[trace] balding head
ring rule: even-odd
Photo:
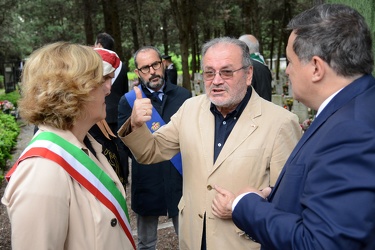
[[[248,34],[250,35],[243,35],[239,37],[239,41],[240,40],[246,43],[249,48],[251,54],[258,52],[259,52],[259,43],[256,37],[252,35]]]

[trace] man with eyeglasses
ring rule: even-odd
[[[177,169],[181,167],[181,158],[175,158],[171,161],[167,159],[156,164],[146,165],[138,163],[136,158],[132,157],[131,180],[131,206],[133,210],[137,215],[137,231],[138,245],[137,249],[156,249],[157,241],[157,229],[159,216],[167,216],[172,219],[175,230],[178,236],[178,203],[182,195],[182,177]],[[150,111],[153,107],[153,114],[148,113],[150,120],[149,130],[154,132],[165,123],[169,122],[171,116],[175,113],[185,100],[191,97],[191,93],[186,89],[171,83],[169,80],[165,81],[164,68],[159,50],[154,47],[147,46],[139,49],[134,55],[135,72],[139,78],[140,83],[139,87],[144,97],[148,100]],[[118,110],[119,116],[118,122],[121,125],[131,116],[133,103],[136,97],[133,89],[120,99]]]
[[[374,108],[375,102],[375,79],[372,74],[374,67],[374,59],[372,39],[373,32],[363,16],[355,9],[343,4],[321,4],[304,11],[291,19],[285,29],[290,32],[286,49],[288,64],[286,71],[292,86],[294,99],[317,111],[315,119],[300,140],[287,161],[272,191],[268,188],[259,191],[259,187],[247,187],[231,194],[222,188],[215,187],[228,198],[215,200],[215,216],[221,217],[223,211],[228,210],[235,224],[262,245],[262,249],[313,250],[375,250],[375,215],[374,211],[375,189],[375,112]]]
[[[252,184],[260,189],[273,186],[287,158],[301,136],[301,130],[297,116],[279,106],[265,100],[254,91],[251,84],[253,70],[247,45],[238,39],[225,37],[213,39],[202,46],[202,67],[206,93],[186,100],[169,122],[153,134],[149,133],[145,124],[150,118],[151,106],[150,101],[142,97],[139,89],[135,88],[137,95],[132,115],[119,130],[120,137],[140,162],[151,163],[169,159],[181,150],[183,174],[183,195],[179,204],[179,249],[259,249],[260,245],[248,238],[246,234],[235,226],[231,219],[218,219],[212,212],[212,202],[216,193],[213,185],[220,185],[235,193],[245,185]]]

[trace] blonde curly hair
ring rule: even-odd
[[[65,42],[57,42],[42,47],[33,52],[25,64],[21,78],[21,98],[19,102],[19,108],[21,117],[30,123],[37,125],[42,124],[65,130],[71,129],[75,123],[78,117],[82,117],[86,116],[84,106],[92,99],[90,92],[103,84],[103,72],[102,59],[98,53],[90,47],[82,45]]]

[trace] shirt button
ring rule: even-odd
[[[208,185],[207,188],[209,191],[212,190],[212,186],[210,185]]]
[[[202,220],[203,216],[202,214],[201,214],[198,215]]]
[[[111,226],[114,227],[117,225],[117,219],[115,218],[114,217],[111,221]]]

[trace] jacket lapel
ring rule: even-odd
[[[204,155],[205,162],[205,166],[207,166],[207,173],[211,172],[213,163],[214,147],[213,143],[214,141],[214,132],[215,124],[214,117],[210,110],[210,102],[208,98],[208,96],[205,101],[201,103],[201,110],[199,118],[199,124],[200,134],[199,139],[200,139],[204,149],[203,152],[198,152]]]
[[[257,128],[259,125],[255,122],[255,118],[261,116],[261,100],[258,94],[253,89],[252,92],[251,97],[249,101],[239,119],[233,129],[224,145],[222,150],[219,155],[212,169],[211,174],[240,146]],[[212,150],[211,158],[213,155],[213,146],[211,146]]]
[[[293,160],[303,146],[314,133],[324,124],[327,119],[331,116],[338,110],[360,94],[362,93],[374,84],[373,77],[369,75],[366,75],[356,80],[341,90],[328,104],[319,115],[315,119],[299,141],[289,157],[283,168],[272,192],[268,198],[271,200],[278,187],[280,182],[285,174],[285,166],[288,166]]]

